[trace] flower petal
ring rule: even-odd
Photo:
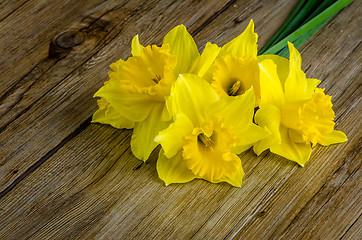
[[[166,103],[169,110],[172,114],[175,120],[179,113],[184,113],[192,123],[196,126],[200,126],[205,118],[204,113],[204,109],[208,106],[220,99],[209,83],[204,80],[196,75],[190,74],[182,74],[173,85],[171,89],[171,95],[167,98]]]
[[[281,57],[277,55],[268,54],[266,55],[259,55],[257,58],[259,62],[261,62],[267,59],[269,59],[273,61],[276,64],[277,68],[277,74],[280,80],[282,86],[284,86],[284,84],[288,76],[289,72],[289,62],[287,58]]]
[[[257,111],[255,115],[255,122],[261,127],[265,128],[270,132],[269,136],[255,144],[254,145],[253,149],[256,154],[259,155],[265,150],[276,144],[279,144],[281,141],[280,131],[281,117],[281,113],[279,109],[273,105],[265,105]]]
[[[92,119],[92,121],[90,122],[95,123],[109,124],[107,120],[106,121],[105,113],[106,109],[99,109],[93,114]]]
[[[226,174],[218,181],[216,182],[226,182],[230,184],[235,187],[239,187],[241,186],[243,177],[245,174],[243,170],[242,166],[240,166],[237,172],[231,175],[232,174]]]
[[[131,48],[132,48],[131,52],[133,56],[140,56],[142,51],[144,47],[139,43],[139,38],[138,34],[134,36],[132,40],[132,44]]]
[[[166,35],[163,40],[163,44],[169,44],[170,50],[171,55],[176,56],[178,60],[176,70],[177,73],[184,73],[189,72],[193,64],[200,56],[198,49],[194,40],[191,35],[187,31],[185,25],[179,25],[174,28],[169,32]]]
[[[221,98],[220,100],[209,106],[205,112],[207,117],[210,118],[213,116],[219,116],[223,118],[227,126],[232,126],[236,129],[242,129],[251,124],[252,122],[254,112],[254,108],[255,96],[252,88],[245,92],[245,94],[233,97],[229,97]]]
[[[130,94],[122,90],[122,86],[121,81],[118,80],[108,81],[108,83],[102,87],[95,93],[94,97],[102,97],[106,99],[113,108],[117,109],[117,111],[122,113],[125,117],[133,121],[138,122],[145,120],[147,118],[151,111],[155,102],[153,100],[149,95],[144,94],[134,93]]]
[[[110,105],[106,111],[105,110],[105,115],[107,123],[116,128],[123,128],[130,129],[134,127],[135,123],[135,122],[132,121],[123,116],[122,114],[113,107],[111,106]]]
[[[268,136],[268,131],[252,123],[243,131],[241,130],[243,129],[238,129],[236,136],[237,135],[238,136],[238,140],[237,144],[233,147],[232,146],[231,151],[237,154],[239,154],[248,149],[252,146],[252,144],[257,142],[263,139]]]
[[[280,144],[276,144],[270,147],[270,151],[283,157],[296,162],[301,166],[304,167],[304,165],[309,159],[312,151],[312,147],[308,144],[302,143],[294,143],[290,138],[288,133],[288,129],[285,127],[281,126],[280,128],[281,138],[281,142]]]
[[[288,102],[307,100],[313,95],[315,87],[319,84],[320,80],[311,79],[307,79],[305,73],[301,69],[301,57],[298,51],[292,43],[288,42],[289,50],[290,51],[289,68],[290,71],[287,80],[285,81],[284,88],[286,98]]]
[[[272,104],[280,108],[284,105],[285,99],[283,89],[277,73],[277,65],[271,60],[267,59],[259,63],[260,75],[260,91],[261,97],[260,106],[270,104]]]
[[[159,132],[155,139],[156,142],[160,143],[164,151],[164,153],[166,157],[170,158],[177,154],[182,148],[184,143],[184,139],[185,135],[190,134],[192,131],[194,127],[192,123],[190,121],[184,114],[179,114],[181,115],[178,115],[174,123],[170,124],[168,128],[163,130]]]
[[[256,57],[257,53],[257,42],[258,36],[254,31],[254,22],[251,20],[245,31],[235,38],[228,43],[223,46],[220,52],[219,56],[223,56],[228,54],[232,54],[235,56],[240,57],[251,56]]]
[[[158,103],[154,105],[154,106],[150,114],[144,121],[136,123],[134,128],[133,133],[131,140],[131,148],[134,155],[139,159],[146,161],[153,150],[158,144],[154,140],[157,134],[162,130],[168,127],[171,121],[162,121],[160,120],[163,110],[165,106],[164,103]]]
[[[192,173],[192,171],[187,168],[186,161],[183,159],[181,151],[177,154],[171,158],[167,158],[164,154],[164,152],[162,148],[159,153],[159,157],[156,165],[159,178],[165,182],[166,186],[172,183],[185,183],[190,181],[198,177]]]
[[[334,130],[328,134],[323,135],[324,139],[322,142],[319,142],[321,145],[326,146],[333,144],[340,143],[347,141],[347,137],[343,132],[335,130]]]
[[[191,73],[195,74],[202,78],[206,75],[206,73],[210,72],[210,69],[212,66],[221,49],[215,44],[208,42],[205,47],[198,61],[194,64],[193,69]],[[209,73],[210,75],[213,73]]]
[[[106,99],[102,98],[98,100],[97,101],[97,102],[99,109],[93,114],[92,119],[92,123],[96,123],[109,124],[116,128],[129,128],[127,129],[133,128],[134,124],[134,122],[129,120],[126,118],[118,111],[111,106]]]

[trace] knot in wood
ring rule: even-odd
[[[83,43],[85,38],[83,33],[79,31],[75,30],[70,30],[60,34],[57,38],[56,36],[56,42],[55,40],[56,45],[62,48],[68,49],[74,47]]]

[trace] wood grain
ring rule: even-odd
[[[0,20],[0,43],[12,44],[19,52],[11,56],[10,49],[2,49],[1,75],[0,124],[0,239],[231,239],[361,239],[361,133],[360,128],[361,34],[359,30],[361,1],[356,1],[342,11],[300,48],[307,76],[322,79],[321,85],[332,98],[336,115],[336,128],[345,132],[349,138],[347,143],[325,147],[316,146],[311,158],[304,168],[281,157],[266,152],[257,158],[250,150],[240,155],[246,174],[239,189],[224,183],[214,185],[198,179],[186,184],[172,184],[166,188],[158,177],[155,169],[157,150],[146,164],[132,156],[129,145],[132,130],[118,130],[106,125],[89,124],[89,118],[96,108],[92,95],[106,81],[109,64],[120,58],[126,59],[130,54],[130,42],[134,34],[139,33],[142,44],[160,44],[165,33],[175,25],[183,23],[194,36],[201,50],[208,40],[222,45],[241,33],[251,17],[255,21],[261,47],[287,17],[297,1],[148,1],[91,1],[81,3],[51,1],[46,5],[41,1],[2,2],[0,12],[7,15]],[[3,35],[2,29],[10,29],[11,23],[20,36],[33,35],[27,41],[12,34]],[[25,67],[20,70],[13,69],[13,65]],[[13,24],[24,18],[25,24]],[[53,15],[45,14],[51,6]]]
[[[151,40],[160,43],[164,34],[159,33],[162,29],[151,27],[155,24],[157,19],[166,18],[162,21],[169,22],[168,18],[159,14],[171,7],[178,13],[177,8],[181,9],[187,6],[186,2],[175,2],[170,5],[165,2],[161,4],[153,3],[144,4],[140,1],[134,1],[115,9],[108,17],[121,21],[107,33],[97,27],[91,29],[85,42],[62,59],[57,61],[55,66],[50,70],[45,72],[30,88],[19,94],[20,101],[18,101],[16,96],[6,96],[3,104],[6,114],[1,118],[4,122],[3,130],[0,134],[0,143],[3,147],[0,151],[0,190],[2,190],[42,157],[54,148],[91,116],[98,106],[94,104],[85,104],[103,83],[107,77],[108,66],[119,58],[126,58],[130,53],[129,46],[133,35],[138,32],[145,33],[147,37],[140,36],[146,44],[151,44],[149,37],[154,36]],[[175,25],[182,23],[183,19],[190,19],[190,16],[200,14],[200,21],[204,21],[206,12],[210,15],[212,14],[204,8],[195,6],[187,15],[178,14],[170,15],[176,22],[161,25],[166,33]],[[213,9],[219,3],[215,3],[208,6]],[[7,105],[7,101],[13,102],[14,97],[15,105],[11,104]],[[129,13],[128,17],[124,18],[123,13]],[[101,17],[98,25],[103,26]],[[23,91],[23,85],[19,91]],[[18,94],[14,89],[14,95]]]

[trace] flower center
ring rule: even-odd
[[[228,93],[229,96],[236,96],[239,89],[240,89],[241,83],[240,81],[236,79],[235,83],[229,88]]]
[[[215,134],[212,135],[212,136],[208,137],[203,133],[200,133],[198,136],[198,143],[203,145],[200,146],[203,146],[207,148],[213,148],[215,144],[215,143],[212,139],[213,136],[213,138],[216,136],[214,136]]]
[[[153,80],[157,85],[161,79],[161,76],[157,74],[155,74],[155,78],[152,78],[152,82]]]
[[[259,70],[258,63],[256,59],[249,57],[238,58],[230,54],[219,58],[215,61],[214,66],[213,74],[211,83],[214,88],[220,97],[233,96],[241,95],[253,86],[256,98],[256,103],[258,103],[260,99],[260,91]]]

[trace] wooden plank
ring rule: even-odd
[[[361,160],[360,146],[356,146],[356,154],[352,154],[354,162],[350,156],[349,160],[339,169],[334,174],[316,195],[312,198],[295,218],[284,232],[284,239],[309,239],[316,238],[323,239],[341,238],[353,224],[362,213],[362,208],[361,204],[362,198],[362,191],[360,183],[361,179],[360,158]]]
[[[0,3],[0,22],[4,20],[4,19],[8,17],[15,12],[20,8],[20,6],[24,5],[28,0],[23,0],[15,1],[5,0]]]
[[[25,91],[20,93],[20,99],[24,98],[15,107],[11,104],[7,105],[10,110],[2,119],[6,122],[3,130],[0,134],[2,148],[0,150],[0,190],[2,190],[42,157],[56,146],[86,120],[97,109],[97,105],[88,101],[106,79],[109,65],[121,57],[126,58],[130,53],[130,42],[135,33],[141,32],[140,38],[148,44],[152,41],[160,43],[164,34],[174,26],[184,22],[196,28],[214,13],[209,9],[222,8],[221,2],[216,1],[206,7],[201,2],[193,7],[187,14],[183,14],[181,10],[187,6],[188,2],[161,3],[153,2],[145,4],[141,1],[134,1],[125,6],[115,7],[106,17],[115,22],[113,27],[103,39],[106,30],[94,28],[94,34],[90,31],[90,38],[68,55],[40,77],[31,88],[26,87]],[[195,15],[200,17],[194,17],[192,21],[188,20]],[[99,18],[100,23],[102,27],[102,18]],[[13,101],[11,95],[8,101]],[[164,24],[160,24],[161,19]]]
[[[98,0],[87,1],[83,3],[78,1],[76,2],[68,0],[60,2],[58,1],[36,0],[38,1],[13,1],[4,5],[1,11],[4,17],[0,23],[0,49],[2,53],[0,57],[0,62],[2,69],[0,73],[0,78],[3,81],[0,87],[1,94],[3,94],[20,81],[22,77],[48,56],[49,42],[55,35],[68,28],[73,24],[79,22],[79,20],[88,21],[93,17],[89,9],[94,9],[100,6],[106,11],[110,9],[115,5],[117,1],[109,1],[104,4]]]
[[[362,237],[362,218],[360,215],[358,219],[350,228],[349,228],[345,234],[341,239],[345,240],[349,239],[352,240],[357,239],[361,239]]]
[[[299,1],[236,1],[225,13],[218,16],[216,20],[207,25],[204,30],[210,34],[201,34],[195,36],[195,41],[199,43],[205,43],[212,40],[212,42],[222,46],[240,34],[247,26],[250,20],[253,19],[255,26],[255,31],[258,35],[258,46],[259,50],[263,47],[284,22],[295,7]]]
[[[234,188],[226,184],[212,184],[199,180],[184,185],[180,184],[164,187],[155,170],[155,153],[149,163],[140,165],[139,161],[133,157],[129,149],[130,131],[120,131],[107,126],[91,125],[67,142],[4,197],[0,201],[0,238],[133,238],[217,238],[246,237],[246,239],[275,238],[294,236],[310,237],[309,229],[318,236],[356,236],[360,230],[357,226],[361,208],[359,203],[360,191],[357,184],[360,177],[358,151],[360,137],[358,112],[361,108],[359,102],[360,60],[359,56],[360,48],[358,34],[355,30],[358,23],[358,3],[355,2],[338,16],[313,39],[302,48],[303,63],[308,75],[323,79],[322,86],[327,88],[327,93],[332,94],[337,118],[337,128],[346,131],[350,142],[325,148],[317,146],[309,163],[303,168],[282,158],[265,153],[258,159],[250,150],[241,156],[246,175],[241,188]],[[29,109],[32,113],[22,119],[31,125],[42,116],[41,111],[57,112],[53,96],[68,97],[65,93],[69,90],[77,96],[66,101],[87,102],[87,94],[73,89],[84,87],[90,82],[75,83],[85,77],[95,79],[93,75],[102,68],[93,67],[92,74],[82,71],[66,79],[59,88],[55,88]],[[74,110],[66,103],[59,103],[60,114],[44,120],[42,124],[50,119],[56,125],[65,122],[71,114],[66,111]],[[31,136],[39,138],[52,136],[39,124],[40,134]],[[211,24],[222,25],[224,14],[235,14],[227,11],[214,20]],[[93,111],[89,105],[85,107],[77,105],[73,112]],[[47,138],[40,146],[52,148],[54,143]],[[56,132],[73,130],[76,125],[61,129],[53,128]],[[196,37],[208,34],[207,25]],[[71,119],[79,122],[87,117],[85,113],[81,118]],[[253,13],[257,14],[269,10],[262,8]],[[266,18],[261,31],[270,23]],[[12,123],[11,127],[18,130],[17,124]],[[44,155],[37,153],[35,159]],[[313,223],[304,223],[311,218]],[[28,147],[36,145],[35,140]],[[339,34],[342,26],[344,34]],[[130,37],[133,29],[128,29]],[[233,38],[225,33],[225,38]],[[329,230],[330,225],[335,232]],[[256,22],[262,20],[254,18]],[[107,50],[117,48],[113,46]]]

